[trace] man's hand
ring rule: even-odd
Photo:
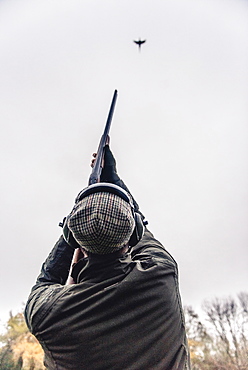
[[[115,183],[120,180],[120,179],[117,173],[116,165],[116,161],[109,147],[109,145],[106,145],[105,148],[103,164],[102,172],[100,177],[100,181],[103,182]],[[97,153],[93,153],[93,158],[91,162],[91,167],[94,167],[95,159],[96,159]]]

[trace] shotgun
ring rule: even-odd
[[[104,153],[105,149],[105,145],[109,143],[109,132],[112,119],[114,111],[117,98],[117,90],[115,90],[114,93],[111,104],[104,131],[99,144],[95,161],[93,167],[92,172],[89,179],[88,185],[91,185],[95,183],[100,182],[100,178],[103,166]],[[67,281],[67,285],[75,284],[74,280],[70,275],[73,267],[81,258],[85,257],[83,251],[79,248],[75,250],[69,274]]]

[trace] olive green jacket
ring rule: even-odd
[[[91,255],[78,263],[74,269],[74,275],[78,283],[65,286],[74,250],[61,237],[43,265],[41,272],[32,290],[26,305],[25,316],[30,331],[37,337],[45,352],[45,364],[48,369],[72,370],[161,370],[190,369],[188,349],[185,331],[184,319],[178,285],[178,271],[176,261],[153,236],[146,228],[143,239],[129,252],[121,257],[119,252],[104,256]]]

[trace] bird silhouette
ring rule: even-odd
[[[134,40],[134,44],[135,43],[138,45],[139,49],[140,52],[141,46],[142,44],[146,42],[146,40],[141,40],[140,37],[138,41],[136,40]]]

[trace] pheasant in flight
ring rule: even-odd
[[[134,40],[134,44],[135,42],[138,46],[140,51],[141,48],[141,45],[147,41],[145,40],[143,40],[139,39],[138,41]]]

